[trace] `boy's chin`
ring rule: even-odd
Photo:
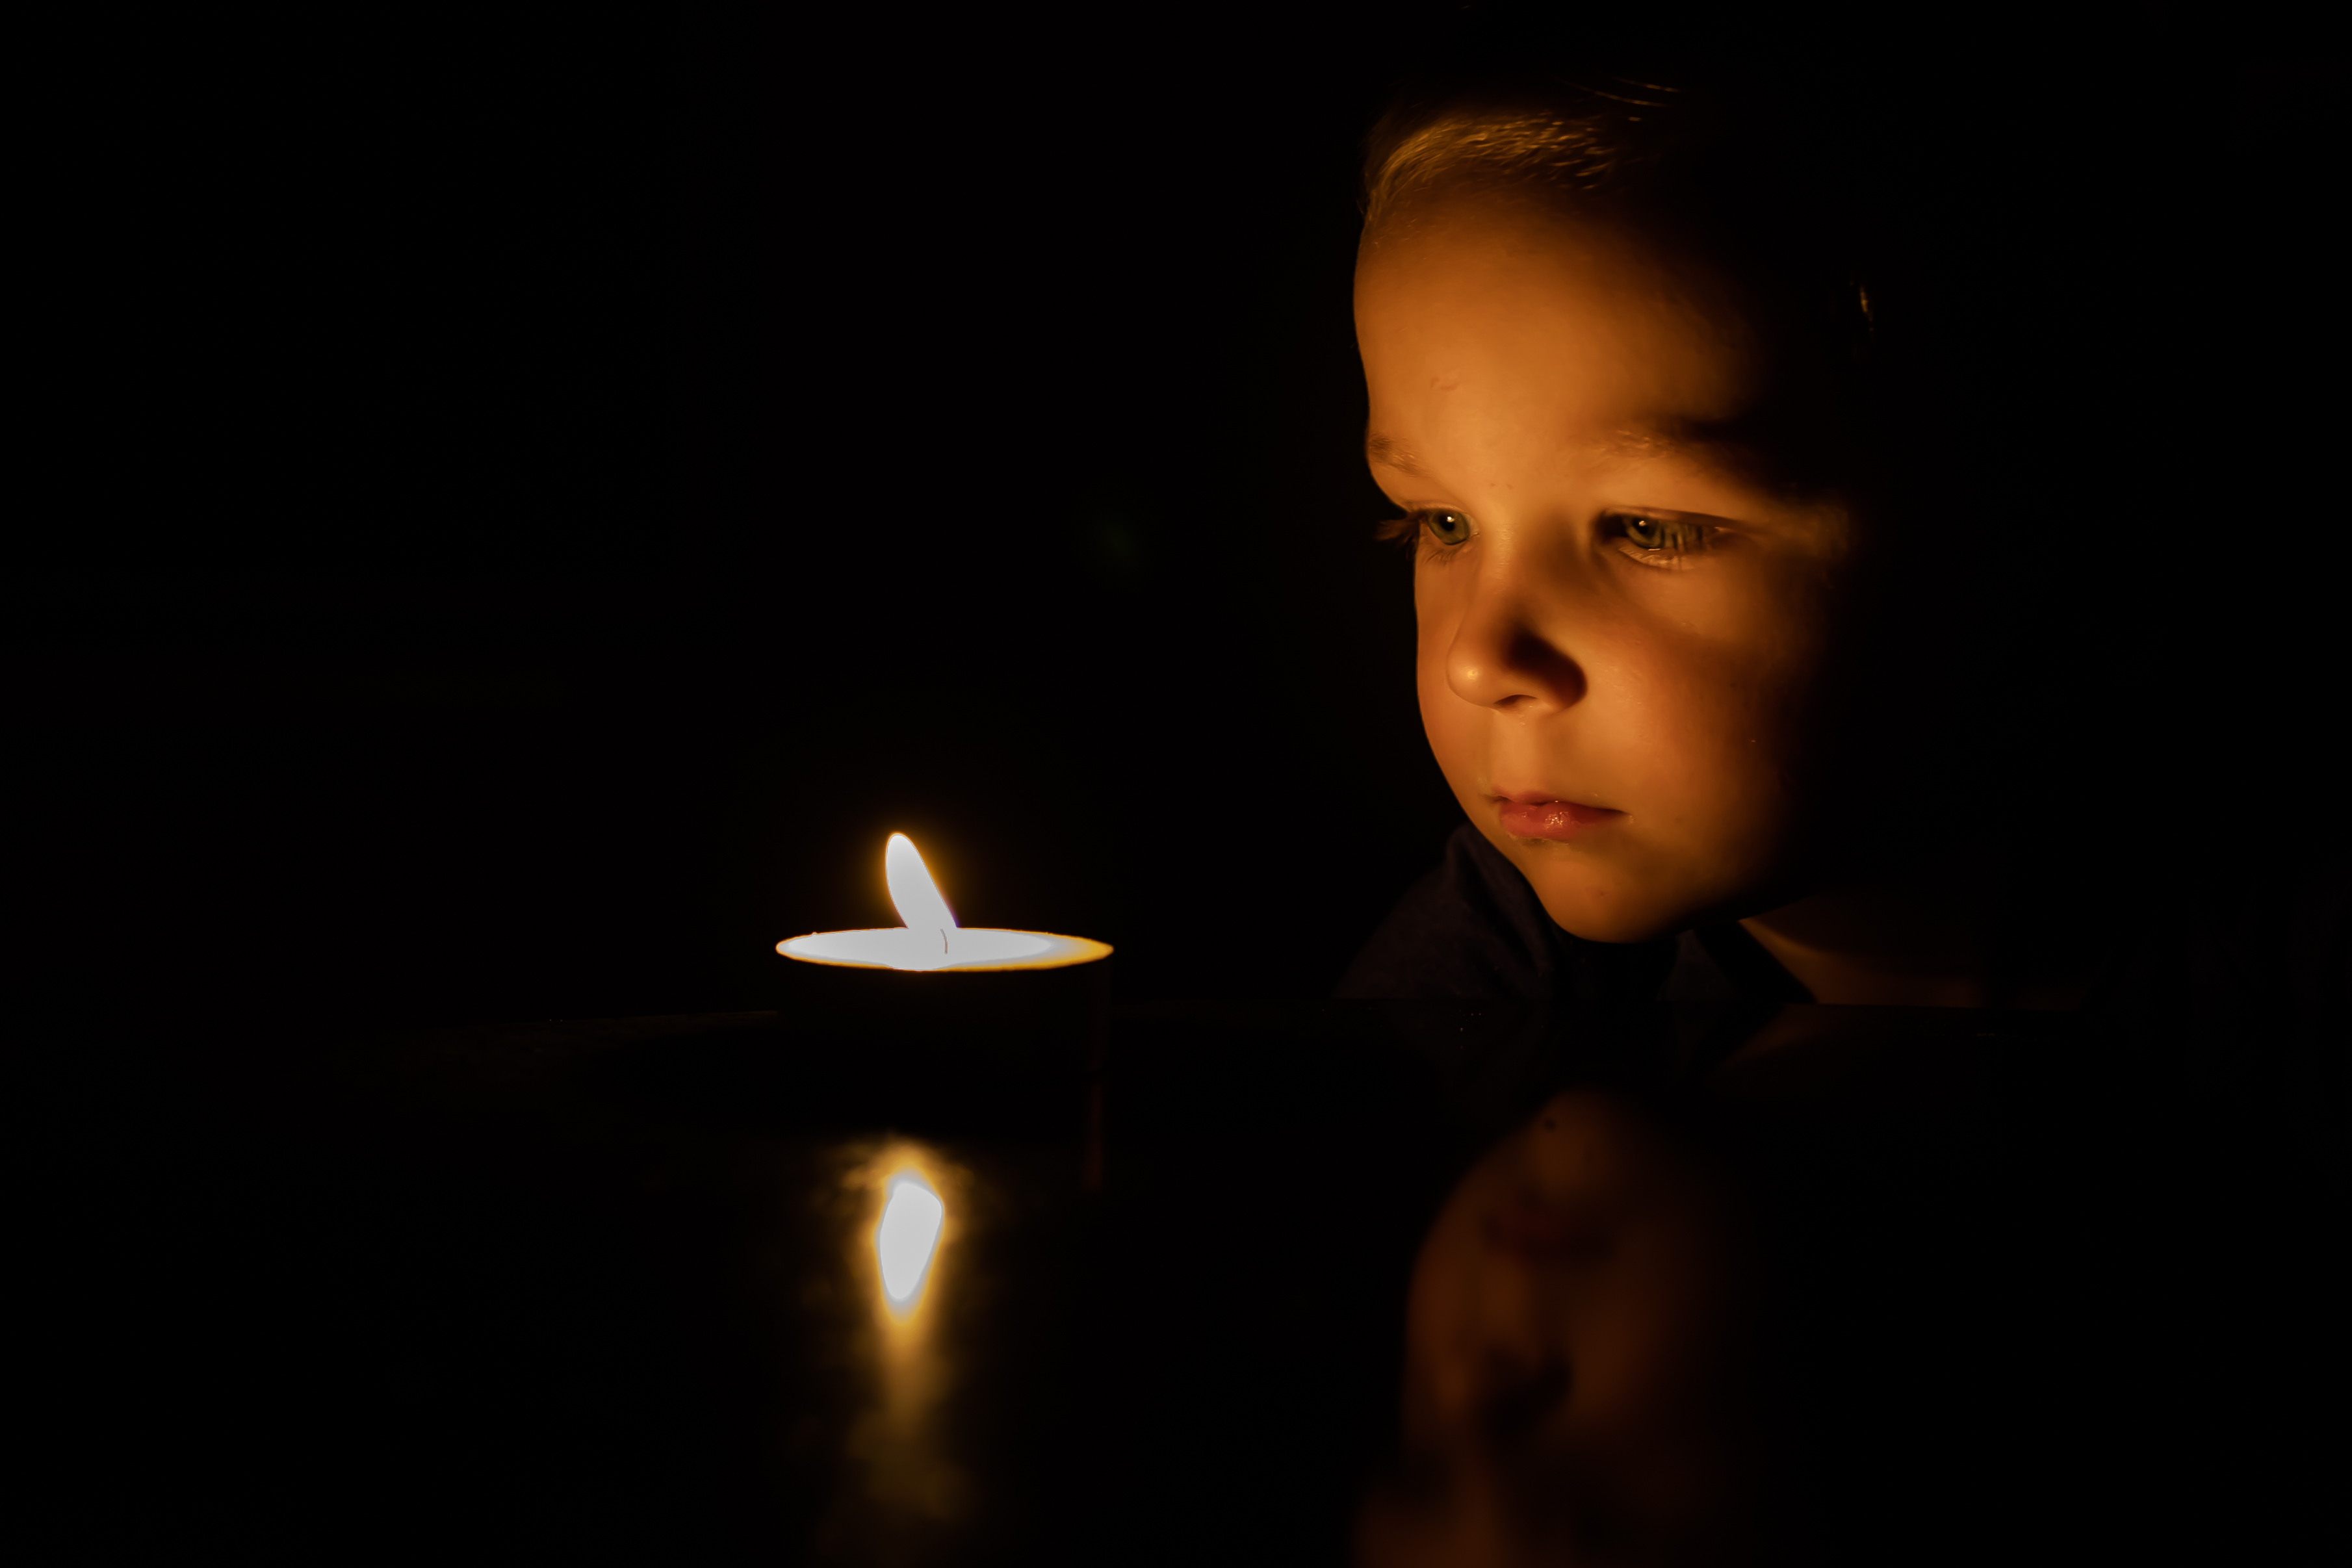
[[[1566,907],[1547,898],[1543,903],[1553,922],[1572,936],[1595,943],[1630,945],[1658,941],[1676,936],[1689,923],[1650,917],[1638,917],[1629,912],[1618,913],[1596,912],[1586,906],[1575,905]]]
[[[1610,944],[1638,944],[1671,938],[1696,924],[1690,901],[1665,896],[1634,878],[1615,874],[1580,857],[1524,851],[1510,857],[1521,867],[1552,922],[1571,935],[1588,941]]]

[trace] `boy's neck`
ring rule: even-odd
[[[2095,956],[2085,945],[2042,956],[2022,969],[2003,931],[2004,911],[2021,890],[1997,835],[1989,834],[1916,857],[1886,873],[1822,892],[1740,923],[1822,1004],[1834,1005],[1998,1008],[2068,1010],[2079,1006],[2095,978]]]

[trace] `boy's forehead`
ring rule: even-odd
[[[1496,210],[1466,200],[1367,249],[1358,277],[1358,328],[1373,405],[1366,456],[1378,467],[1423,477],[1441,451],[1468,439],[1509,439],[1598,466],[1667,464],[1783,492],[1821,433],[1745,310],[1739,291],[1707,265],[1640,235],[1518,204]]]
[[[1763,491],[1784,489],[1783,465],[1769,435],[1754,420],[1702,421],[1659,416],[1591,431],[1559,432],[1555,449],[1601,469],[1652,464],[1669,465]],[[1363,446],[1371,465],[1412,478],[1439,478],[1434,462],[1404,436],[1370,427]]]

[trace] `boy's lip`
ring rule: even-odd
[[[1515,837],[1563,841],[1571,840],[1625,815],[1622,810],[1572,801],[1541,791],[1497,791],[1493,794],[1504,830]]]

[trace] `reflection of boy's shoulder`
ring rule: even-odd
[[[1791,1005],[1773,1009],[1747,1040],[1709,1071],[1705,1085],[1709,1095],[1777,1119],[1890,1132],[1960,1131],[1982,1120],[1990,1096],[2030,1059],[2050,1072],[2084,1050],[2086,1020],[2073,1015],[2045,1012],[1994,1013],[1983,1009]]]
[[[2263,1073],[2245,1071],[2266,1053],[2269,1045],[2227,1025],[2123,1013],[1790,1005],[1763,1012],[1738,1047],[1724,1055],[1704,1078],[1703,1093],[1748,1119],[1769,1126],[1851,1134],[1871,1139],[1944,1141],[2061,1132],[2126,1120],[2151,1126],[2174,1118],[2184,1106],[2217,1104],[2221,1083],[2252,1091]]]

